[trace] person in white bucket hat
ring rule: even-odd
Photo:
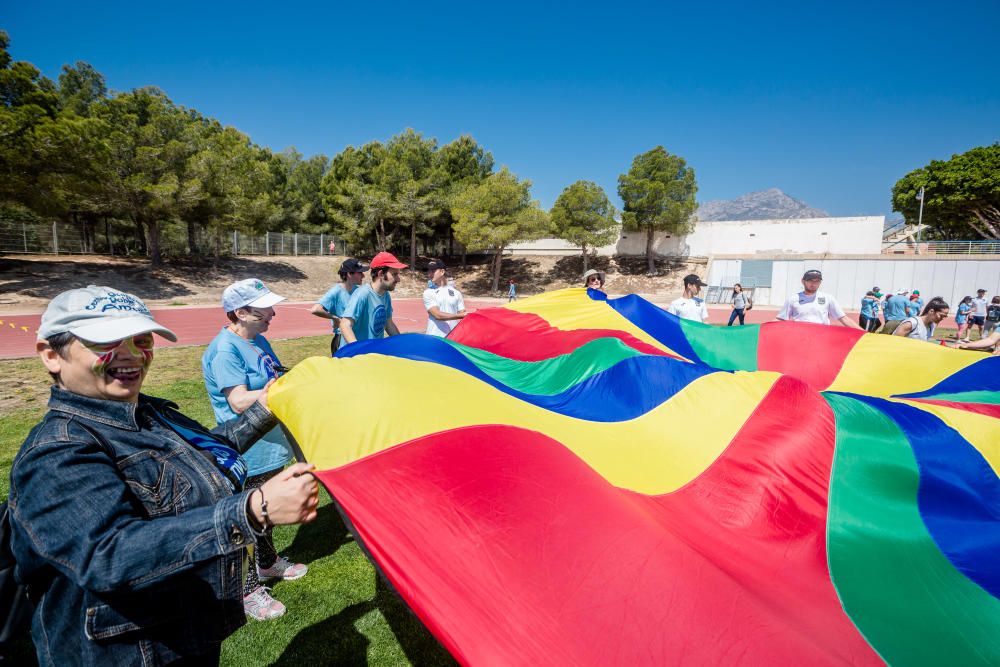
[[[89,664],[218,664],[221,642],[245,622],[241,593],[242,567],[247,545],[255,543],[271,525],[298,523],[315,519],[318,488],[307,464],[295,464],[257,490],[245,490],[246,464],[240,455],[278,422],[268,409],[266,391],[237,418],[210,431],[178,411],[174,402],[140,393],[154,356],[155,334],[173,341],[176,335],[156,321],[140,298],[112,288],[91,286],[62,293],[51,301],[41,320],[36,347],[42,364],[54,379],[45,417],[31,431],[14,460],[10,477],[9,513],[16,577],[29,587],[33,601],[31,632],[40,665]]]
[[[202,359],[203,376],[217,422],[221,424],[235,418],[256,401],[266,387],[284,372],[284,368],[264,335],[275,315],[274,306],[285,298],[272,292],[259,279],[250,278],[232,284],[225,289],[222,296],[222,305],[229,321],[205,350]],[[248,616],[257,620],[269,620],[283,615],[287,609],[282,603],[273,598],[261,582],[273,579],[294,580],[306,575],[306,564],[293,563],[276,554],[269,529],[257,543],[244,585],[244,607]],[[244,456],[248,466],[247,489],[257,488],[279,473],[293,458],[292,449],[280,427],[276,427],[261,438]]]

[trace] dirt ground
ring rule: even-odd
[[[292,257],[182,258],[168,260],[164,266],[154,270],[146,259],[98,256],[0,255],[0,313],[40,312],[50,299],[66,289],[94,284],[111,285],[140,296],[151,305],[184,305],[217,304],[225,287],[238,279],[258,277],[274,291],[293,301],[316,300],[337,280],[336,271],[343,257]],[[505,257],[502,266],[500,291],[493,293],[486,256],[469,256],[466,268],[461,267],[459,258],[445,258],[456,284],[466,296],[505,296],[507,279],[514,278],[518,283],[518,293],[523,296],[581,284],[582,257],[530,256]],[[590,267],[607,271],[607,291],[614,294],[636,293],[656,302],[668,301],[681,293],[681,277],[692,272],[705,276],[706,261],[658,260],[659,276],[646,276],[645,259],[597,257],[590,260]],[[395,293],[399,297],[415,297],[421,295],[427,281],[424,272],[407,270]],[[427,264],[428,258],[419,258],[417,265],[420,270]]]

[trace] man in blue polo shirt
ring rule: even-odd
[[[340,321],[341,335],[345,344],[349,344],[359,340],[366,340],[382,338],[386,335],[398,335],[399,331],[392,319],[392,305],[390,292],[394,290],[399,281],[399,271],[408,267],[389,252],[379,252],[371,262],[371,282],[354,290]]]

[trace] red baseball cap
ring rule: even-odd
[[[370,268],[375,268],[386,267],[400,269],[404,269],[408,267],[408,265],[402,263],[392,254],[388,252],[380,252],[374,256],[374,257],[370,263]]]

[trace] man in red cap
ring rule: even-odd
[[[385,335],[398,335],[399,331],[392,319],[392,306],[390,293],[399,282],[399,271],[408,267],[389,252],[380,252],[372,260],[370,264],[371,283],[355,288],[340,320],[341,335],[345,344],[349,344],[359,340],[365,340],[381,338]]]

